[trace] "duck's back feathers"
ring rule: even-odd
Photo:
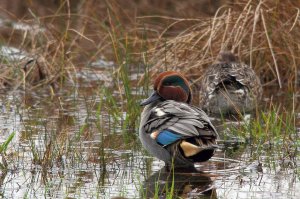
[[[151,133],[156,130],[161,131],[167,129],[186,138],[196,136],[206,136],[217,137],[217,134],[207,115],[199,108],[182,103],[171,100],[167,100],[159,104],[152,109],[149,119],[144,125],[144,129],[146,133]]]
[[[253,109],[255,105],[255,101],[260,99],[262,94],[262,89],[260,81],[254,70],[248,65],[240,62],[238,60],[232,53],[225,53],[225,55],[220,56],[217,63],[214,64],[209,67],[203,76],[201,84],[200,95],[201,96],[200,105],[206,109],[212,112],[218,112],[217,108],[224,112],[232,110],[233,112],[235,108],[243,108],[247,111]],[[227,96],[223,97],[226,92]]]
[[[205,91],[209,91],[209,94],[213,92],[217,89],[222,86],[222,83],[234,83],[239,84],[246,87],[250,90],[252,90],[256,92],[261,92],[261,87],[259,78],[256,75],[253,69],[247,65],[243,63],[232,62],[230,63],[226,63],[220,62],[222,63],[217,63],[212,65],[206,72],[204,76],[205,76],[203,83],[202,89]],[[257,90],[256,87],[260,87]]]
[[[206,114],[200,108],[183,103],[171,100],[167,100],[158,103],[155,105],[148,105],[145,109],[142,115],[142,120],[140,128],[140,137],[143,144],[146,149],[155,156],[169,164],[172,163],[172,157],[174,157],[174,165],[177,167],[187,167],[192,166],[196,162],[206,161],[212,157],[215,151],[216,145],[216,140],[218,136],[217,132]]]

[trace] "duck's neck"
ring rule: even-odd
[[[158,106],[156,105],[160,103],[164,100],[156,100],[156,101],[149,104],[144,107],[142,114],[142,119],[141,117],[142,121],[141,121],[142,123],[144,119],[146,121],[150,115],[151,113],[151,109],[156,106]]]
[[[144,110],[150,111],[152,108],[156,106],[164,100],[159,100],[161,99],[157,100],[156,101],[149,104],[145,106]]]

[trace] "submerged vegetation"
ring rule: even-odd
[[[0,124],[0,197],[54,197],[85,197],[110,198],[114,197],[139,198],[209,197],[213,198],[262,197],[284,196],[296,199],[300,193],[295,187],[299,187],[299,92],[300,36],[299,1],[245,0],[237,2],[232,0],[202,1],[159,0],[147,1],[83,1],[21,1],[9,8],[9,1],[1,1],[0,29],[1,41],[0,58],[0,105],[1,109]],[[169,173],[162,169],[162,163],[151,157],[142,149],[137,138],[140,110],[139,101],[150,93],[153,75],[164,70],[178,70],[187,75],[193,84],[194,94],[194,104],[198,104],[198,86],[202,73],[215,59],[221,50],[230,50],[238,54],[242,61],[252,66],[264,85],[264,100],[249,121],[233,121],[223,118],[219,127],[221,136],[220,149],[213,160],[201,166],[203,172],[195,174]],[[27,187],[19,187],[20,182]],[[16,12],[18,6],[22,12]]]

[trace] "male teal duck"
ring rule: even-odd
[[[217,63],[213,64],[203,75],[202,80],[200,84],[200,106],[205,110],[212,113],[219,114],[229,114],[244,113],[252,111],[255,107],[262,95],[262,88],[260,80],[253,70],[249,65],[239,62],[237,57],[233,53],[229,52],[221,52],[218,57]]]
[[[167,71],[159,74],[154,83],[154,91],[150,97],[142,102],[141,105],[145,107],[141,115],[141,121],[139,131],[139,137],[145,149],[154,156],[162,160],[169,166],[173,163],[175,167],[179,167],[184,168],[193,167],[195,162],[201,162],[209,160],[213,155],[217,146],[216,145],[216,140],[218,136],[215,128],[211,123],[206,113],[197,107],[190,105],[192,98],[191,89],[187,80],[182,74],[174,71]]]

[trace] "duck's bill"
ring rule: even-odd
[[[142,106],[144,106],[156,101],[161,98],[161,95],[160,97],[156,91],[154,91],[150,96],[150,97],[144,100],[139,104]]]

